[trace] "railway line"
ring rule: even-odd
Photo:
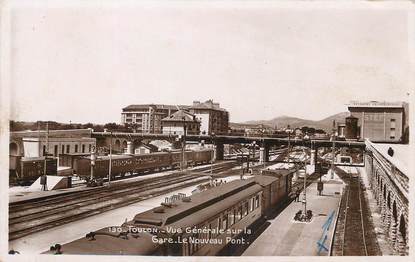
[[[340,168],[336,168],[336,173],[346,182],[346,186],[344,190],[339,209],[339,214],[333,244],[332,255],[337,256],[371,256],[380,255],[380,249],[378,245],[373,225],[371,221],[370,214],[364,193],[364,189],[358,169],[354,172],[349,174]]]
[[[47,198],[29,201],[13,203],[9,204],[9,240],[17,239],[27,235],[94,215],[117,208],[124,206],[190,186],[209,180],[209,176],[192,173],[183,175],[182,173],[174,173],[174,174],[163,176],[162,180],[158,177],[137,181],[125,183],[117,183],[115,186],[107,187],[106,186],[74,192],[63,195],[58,195]],[[218,173],[236,166],[234,162],[224,162],[212,168],[209,166],[196,169],[198,172],[207,173],[211,171]]]

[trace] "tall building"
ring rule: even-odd
[[[121,118],[121,124],[132,127],[132,129],[138,132],[143,133],[162,133],[162,125],[161,123],[163,118],[167,117],[181,109],[187,108],[187,106],[179,105],[173,105],[151,104],[144,104],[140,105],[130,105],[122,109]]]
[[[200,130],[200,134],[205,134],[209,135],[214,134],[227,134],[229,127],[229,113],[224,109],[220,107],[219,103],[214,103],[213,100],[208,100],[202,104],[200,101],[194,101],[192,106],[188,110],[193,114],[200,120],[201,124]]]
[[[380,102],[378,101],[362,102],[353,101],[348,105],[348,109],[352,118],[357,118],[357,129],[358,139],[361,140],[368,139],[375,142],[401,142],[403,139],[403,135],[404,131],[407,126],[405,104],[404,102]]]
[[[170,105],[154,104],[130,105],[122,109],[121,116],[121,124],[131,127],[135,131],[143,133],[162,133],[163,131],[162,120],[170,116],[180,110],[185,110],[196,116],[200,123],[200,134],[227,134],[229,127],[229,112],[220,107],[219,103],[215,103],[211,100],[209,100],[203,103],[195,100],[191,106],[185,105]]]

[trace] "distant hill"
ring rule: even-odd
[[[313,127],[317,129],[322,129],[327,131],[331,131],[333,119],[338,123],[344,123],[346,118],[349,114],[349,112],[342,112],[317,121],[287,116],[281,116],[274,118],[270,120],[261,120],[247,121],[242,124],[250,124],[257,125],[261,124],[279,128],[287,127],[289,124],[291,128],[302,127],[304,126]]]

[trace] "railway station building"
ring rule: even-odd
[[[46,151],[50,155],[57,157],[62,154],[90,153],[92,149],[96,146],[96,139],[91,137],[92,129],[74,129],[72,130],[51,130],[48,132],[44,130],[34,131],[18,131],[10,133],[9,155],[12,157],[42,157],[46,155]]]

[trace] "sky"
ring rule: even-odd
[[[407,8],[381,8],[376,4],[346,6],[340,5],[281,4],[276,2],[190,2],[159,2],[119,5],[109,1],[104,4],[71,4],[78,2],[59,1],[46,4],[22,4],[12,7],[10,25],[10,80],[11,119],[28,121],[47,120],[63,122],[94,123],[120,122],[121,109],[131,104],[151,103],[168,104],[190,104],[195,100],[204,101],[211,98],[229,111],[231,122],[266,119],[286,115],[316,120],[347,110],[345,104],[352,100],[370,101],[374,100],[409,101],[411,66]]]

